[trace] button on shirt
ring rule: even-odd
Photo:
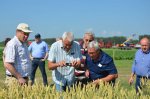
[[[77,42],[73,42],[71,48],[69,52],[67,52],[64,50],[62,41],[60,41],[62,40],[58,41],[52,44],[51,48],[49,52],[49,55],[48,60],[56,63],[61,61],[64,60],[67,62],[65,63],[70,63],[74,60],[80,60],[82,57],[80,50],[80,47],[78,43]],[[57,84],[62,85],[62,86],[67,83],[67,85],[72,85],[74,81],[74,67],[68,66],[64,66],[66,67],[58,67],[54,70],[52,70],[52,75],[53,81]]]
[[[136,52],[134,61],[132,67],[132,73],[134,73],[140,76],[150,76],[150,50],[147,52],[145,53],[141,50],[143,49],[140,49]]]
[[[43,41],[36,43],[38,42],[33,41],[35,42],[32,42],[28,49],[29,51],[30,52],[31,52],[32,57],[37,58],[44,58],[46,53],[48,53],[49,49],[47,44],[45,44],[47,43]]]
[[[20,73],[22,77],[25,77],[30,75],[31,71],[31,63],[29,58],[29,54],[27,46],[25,43],[21,43],[16,36],[8,42],[6,46],[4,51],[5,57],[5,62],[12,63],[14,63],[14,68],[15,66],[16,71]],[[6,73],[7,75],[11,75],[11,74],[7,69]]]
[[[115,66],[112,58],[104,52],[102,50],[100,53],[100,56],[98,60],[96,61],[92,60],[88,54],[87,54],[86,58],[87,56],[86,60],[86,64],[88,69],[90,73],[89,77],[90,77],[91,80],[95,80],[101,78],[103,78],[111,74],[117,74],[117,70]]]

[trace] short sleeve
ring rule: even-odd
[[[45,49],[46,53],[49,52],[49,48],[47,43],[45,41]]]
[[[109,65],[105,66],[105,70],[109,73],[107,74],[117,74],[117,70],[115,65],[112,59],[108,64]]]
[[[32,50],[32,44],[34,43],[31,43],[28,48],[28,51],[31,52]]]
[[[82,60],[81,48],[79,44],[78,44],[77,48],[78,54],[78,60]]]
[[[54,44],[53,43],[49,51],[48,60],[54,62],[57,60],[55,59],[56,58],[55,53],[55,51],[56,49]]]
[[[14,45],[8,44],[7,45],[4,52],[5,56],[5,62],[7,62],[14,63],[15,61],[15,53],[16,55],[15,49],[16,49]]]

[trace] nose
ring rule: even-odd
[[[93,53],[88,54],[91,56],[89,57],[93,57]]]

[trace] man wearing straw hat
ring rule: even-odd
[[[30,33],[32,32],[29,27],[28,24],[24,23],[20,23],[17,27],[16,31],[16,35],[7,43],[4,54],[5,54],[5,60],[4,58],[5,66],[6,70],[7,68],[6,75],[6,83],[8,83],[8,84],[13,82],[14,81],[18,81],[19,84],[23,85],[28,83],[28,76],[30,75],[31,69],[31,64],[29,56],[28,48],[27,47],[26,42],[28,38]]]

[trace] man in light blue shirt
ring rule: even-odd
[[[32,83],[30,84],[32,85],[34,84],[35,74],[36,71],[38,66],[39,66],[39,68],[42,74],[43,80],[44,85],[48,85],[46,72],[45,69],[45,60],[47,59],[48,55],[48,53],[49,49],[47,44],[45,44],[47,43],[41,40],[41,36],[40,34],[36,34],[35,37],[35,41],[31,43],[31,44],[28,49],[30,53],[30,59],[32,60],[32,64],[31,79]]]
[[[52,69],[52,78],[55,83],[57,92],[58,91],[62,91],[67,89],[65,88],[68,87],[74,84],[75,79],[74,70],[76,67],[80,66],[81,63],[80,60],[82,57],[79,44],[77,42],[73,41],[73,34],[70,32],[65,32],[62,37],[62,40],[60,40],[52,44],[51,48],[49,52],[48,63],[48,67],[51,71]]]
[[[136,92],[140,91],[137,89],[139,88],[141,89],[142,88],[141,85],[141,78],[148,79],[150,79],[150,42],[148,38],[143,38],[143,40],[142,38],[140,42],[141,46],[141,49],[140,49],[136,52],[134,61],[132,67],[132,72],[131,76],[129,80],[130,85],[131,84],[133,83],[134,76],[136,73],[136,82],[135,86],[136,88]]]

